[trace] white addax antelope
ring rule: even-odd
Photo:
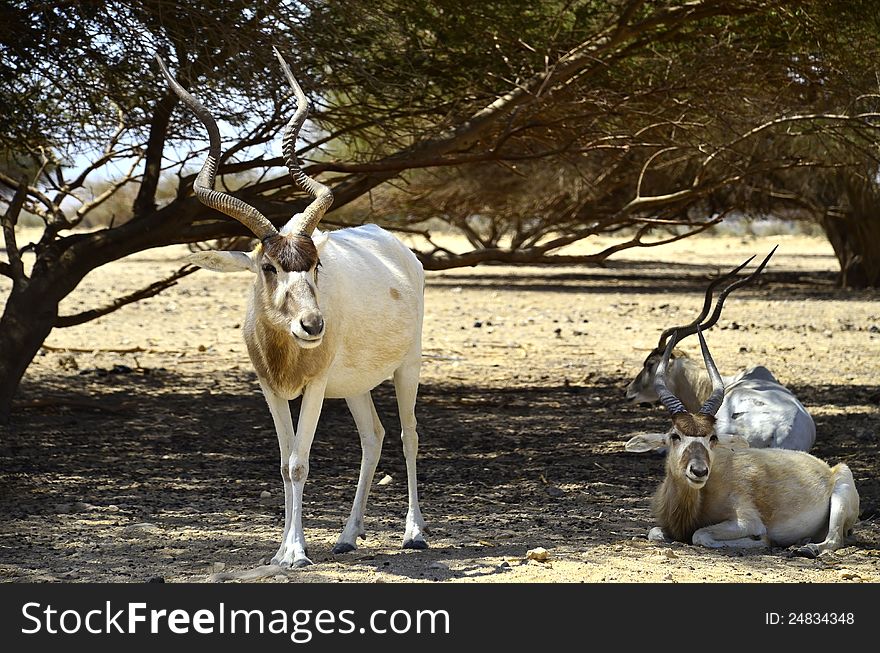
[[[309,472],[309,454],[324,398],[344,398],[355,420],[362,447],[360,473],[351,513],[332,553],[340,554],[356,549],[356,537],[365,537],[364,512],[385,435],[369,391],[392,376],[399,410],[407,475],[409,505],[402,547],[422,550],[428,546],[423,535],[425,524],[418,503],[416,464],[418,445],[415,411],[421,360],[421,334],[423,318],[424,274],[421,264],[409,249],[387,232],[373,225],[322,233],[314,229],[333,201],[330,189],[307,176],[300,168],[295,153],[296,138],[311,106],[278,50],[274,51],[294,91],[298,106],[283,135],[283,155],[294,181],[315,198],[303,213],[294,215],[279,232],[257,209],[230,195],[213,190],[220,150],[220,136],[216,123],[206,109],[176,82],[159,60],[170,86],[206,127],[210,136],[210,152],[193,186],[197,197],[204,203],[243,223],[261,242],[252,252],[211,251],[192,254],[191,262],[216,272],[251,271],[255,276],[243,329],[247,349],[275,424],[280,450],[285,502],[284,534],[272,564],[297,567],[309,565],[302,523],[304,485]],[[295,430],[288,401],[303,396]]]
[[[772,546],[798,546],[796,553],[809,557],[841,547],[858,519],[859,498],[851,471],[845,463],[832,467],[806,452],[777,449],[751,449],[742,438],[716,432],[715,417],[724,399],[724,385],[699,328],[698,333],[705,365],[712,383],[711,395],[697,411],[691,413],[667,385],[667,366],[678,335],[673,335],[657,367],[655,378],[655,388],[660,400],[671,414],[673,427],[666,433],[640,434],[630,439],[625,446],[627,451],[640,452],[667,446],[665,478],[654,496],[652,508],[659,525],[651,530],[648,537],[653,540],[674,540],[710,547],[750,548]]]
[[[744,438],[752,448],[764,448],[768,447],[808,451],[815,443],[816,429],[814,420],[793,393],[778,381],[766,367],[759,365],[742,370],[733,376],[723,377],[725,388],[723,401],[717,415],[715,427],[717,433]],[[754,279],[763,269],[775,251],[775,247],[753,273],[727,286],[719,295],[715,308],[707,321],[703,322],[711,308],[713,290],[721,283],[732,278],[755,257],[750,258],[730,272],[712,281],[708,286],[702,310],[696,319],[689,324],[667,328],[662,332],[657,346],[644,361],[642,369],[626,390],[627,400],[634,403],[656,402],[658,397],[654,387],[656,369],[671,334],[677,331],[680,340],[695,333],[699,329],[706,330],[718,322],[726,297],[730,292]],[[705,402],[711,391],[711,385],[701,366],[684,352],[676,350],[671,353],[670,365],[667,372],[669,386],[689,410],[695,411]]]

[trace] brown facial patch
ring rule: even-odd
[[[263,244],[264,253],[275,262],[286,272],[301,272],[311,270],[318,262],[318,255],[317,250],[311,238],[302,234],[291,234],[284,236],[277,234],[266,239]]]
[[[398,290],[394,288],[390,288],[389,293],[392,299],[399,300],[401,296],[399,291]]]
[[[691,437],[709,437],[714,433],[715,417],[710,415],[703,414],[680,413],[672,416],[673,423],[676,429],[681,435]]]

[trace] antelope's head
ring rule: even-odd
[[[654,403],[658,401],[658,396],[654,388],[654,381],[657,368],[663,356],[663,349],[654,348],[644,361],[642,368],[636,377],[626,386],[626,398],[629,403]],[[676,350],[671,353],[670,360],[672,366],[681,353]]]
[[[325,324],[318,300],[318,269],[320,265],[320,252],[327,239],[326,234],[315,236],[315,228],[334,200],[329,188],[306,175],[297,161],[295,146],[298,133],[312,106],[276,48],[275,53],[296,97],[297,109],[285,128],[282,144],[284,159],[294,181],[314,198],[304,212],[294,215],[280,231],[257,209],[244,201],[227,193],[213,190],[220,153],[220,137],[216,122],[207,110],[171,76],[161,59],[157,57],[161,69],[171,88],[198,117],[208,130],[210,143],[208,156],[193,185],[194,192],[202,203],[235,219],[249,229],[260,242],[252,252],[214,251],[193,253],[189,258],[192,263],[217,272],[249,271],[255,274],[254,299],[258,311],[276,327],[289,333],[300,347],[309,348],[319,346],[325,334]]]
[[[626,387],[626,400],[632,403],[655,403],[659,398],[655,390],[656,371],[667,347],[667,341],[672,334],[677,333],[677,342],[699,331],[708,329],[716,324],[721,314],[726,297],[733,290],[749,282],[759,275],[775,252],[778,246],[776,246],[750,275],[732,283],[719,294],[714,310],[709,314],[712,304],[714,289],[720,284],[732,278],[754,259],[754,255],[727,274],[718,277],[709,284],[706,291],[702,310],[695,320],[688,324],[667,328],[661,334],[657,345],[647,356],[639,373]],[[673,372],[678,359],[686,354],[677,350],[665,355]]]
[[[636,435],[627,442],[625,449],[631,452],[642,452],[667,448],[667,473],[695,489],[703,488],[709,478],[719,437],[715,431],[715,417],[724,399],[724,385],[703,337],[701,329],[697,327],[702,352],[707,371],[712,381],[712,393],[702,407],[695,413],[688,412],[681,401],[668,388],[666,381],[667,367],[672,349],[679,339],[677,332],[668,343],[655,371],[655,391],[659,399],[671,414],[672,428],[665,433]],[[725,437],[725,444],[729,446],[742,446],[740,439]]]

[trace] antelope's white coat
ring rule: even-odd
[[[256,274],[243,330],[248,349],[275,424],[281,455],[281,470],[285,494],[285,524],[282,542],[273,562],[284,565],[301,566],[309,564],[302,525],[302,494],[309,467],[309,453],[324,398],[345,398],[356,424],[363,448],[360,474],[351,514],[333,552],[341,553],[356,548],[356,538],[364,535],[364,510],[385,434],[369,392],[384,380],[393,377],[400,416],[409,500],[403,546],[425,548],[424,523],[419,507],[416,483],[417,430],[414,411],[421,359],[421,333],[424,310],[424,273],[419,260],[397,238],[373,224],[325,233],[316,230],[312,236],[322,261],[315,281],[314,271],[272,273],[274,290],[265,292],[261,260],[266,257],[259,248],[249,255],[235,252],[205,252],[189,257],[192,262],[217,271],[248,270]],[[295,339],[299,305],[312,305],[315,298],[325,326],[323,335],[305,343]],[[297,426],[293,426],[288,400],[303,395]],[[278,365],[288,360],[299,369],[283,370]],[[282,326],[287,320],[292,325],[286,334]]]
[[[725,396],[716,418],[716,434],[745,439],[751,448],[775,448],[808,451],[815,444],[816,432],[815,422],[807,410],[792,392],[778,381],[766,367],[759,365],[741,371],[735,375],[723,377],[725,384]],[[708,396],[711,388],[702,366],[682,351],[676,350],[667,370],[667,382],[672,392],[678,396],[689,410],[696,411]],[[658,357],[649,356],[639,374],[627,387],[626,398],[632,403],[655,402],[659,399],[654,389],[654,371]]]

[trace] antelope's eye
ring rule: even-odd
[[[712,434],[709,439],[710,441],[710,442],[714,443],[718,442],[718,437],[716,434]]]
[[[271,264],[262,264],[262,269],[265,273],[270,274],[276,274],[277,271],[275,267]]]
[[[670,436],[670,440],[675,441],[677,441],[676,442],[681,440],[681,436],[676,433],[672,433]]]

